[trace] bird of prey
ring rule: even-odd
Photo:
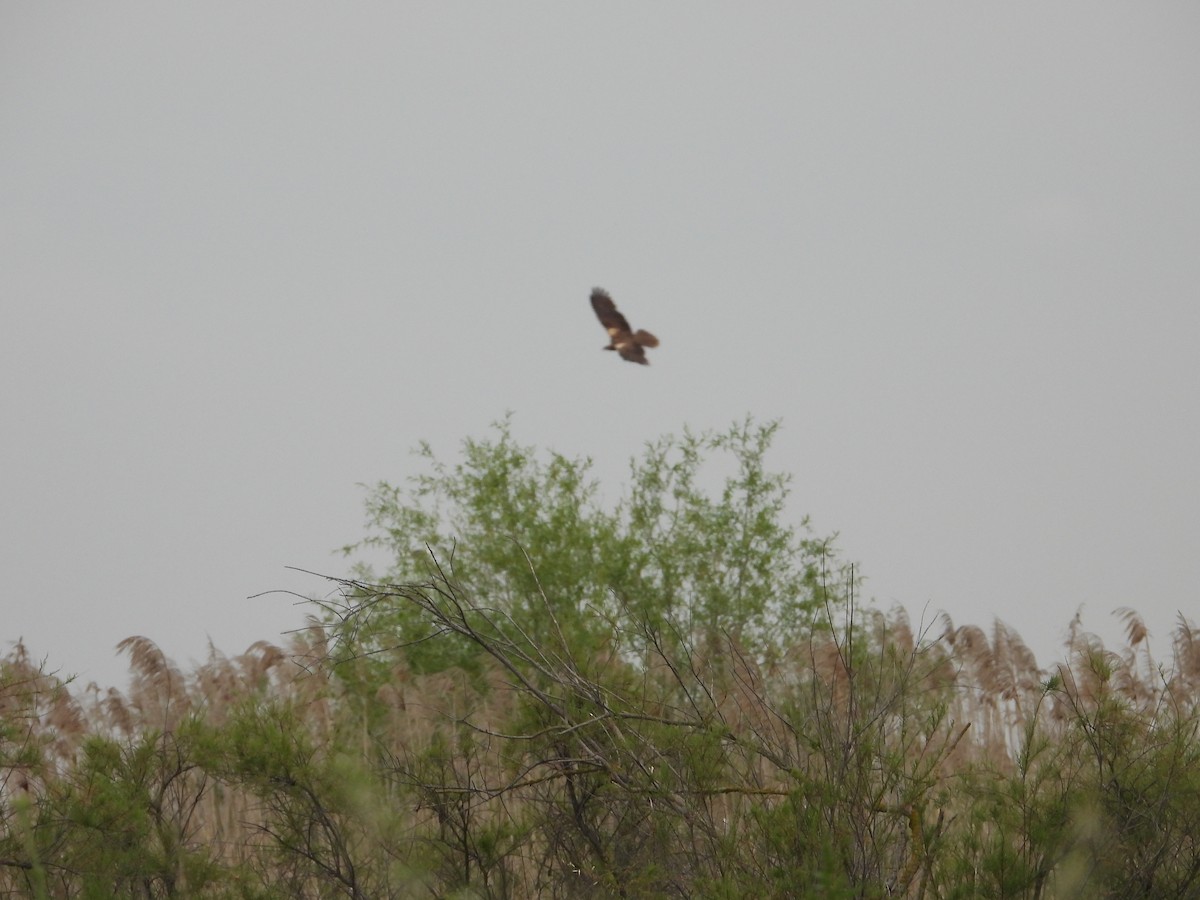
[[[602,349],[617,351],[623,359],[644,365],[649,365],[645,355],[645,348],[659,346],[659,340],[652,334],[644,330],[632,331],[626,319],[617,309],[614,302],[608,293],[602,289],[596,287],[591,294],[591,303],[599,320],[610,336],[610,344]]]

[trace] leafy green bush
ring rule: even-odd
[[[568,638],[574,647],[599,652],[621,638],[612,624],[627,612],[637,619],[687,635],[733,635],[756,657],[780,653],[787,642],[805,634],[826,601],[830,540],[817,540],[787,524],[783,518],[789,478],[767,471],[763,462],[778,424],[757,426],[748,420],[724,433],[668,437],[648,445],[642,459],[632,462],[630,490],[608,510],[599,504],[600,485],[590,477],[590,463],[553,453],[543,462],[534,449],[517,445],[507,419],[496,425],[494,439],[465,441],[461,463],[442,464],[424,444],[419,454],[431,471],[415,477],[403,488],[380,482],[366,499],[370,534],[345,551],[382,550],[394,562],[380,576],[360,565],[360,581],[404,584],[443,573],[540,646],[552,646]],[[429,622],[407,604],[364,604],[360,597],[338,635],[347,653],[364,654],[404,645],[406,659],[419,671],[436,671],[451,666],[471,667],[475,649],[457,639],[429,641]],[[705,464],[729,460],[734,468],[713,497],[703,489]],[[642,648],[622,644],[621,651],[636,653]]]

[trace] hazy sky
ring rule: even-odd
[[[239,3],[9,3],[0,6],[0,559],[4,648],[19,637],[54,668],[111,684],[125,677],[113,645],[130,634],[149,635],[182,664],[204,658],[208,638],[230,655],[299,625],[303,612],[282,595],[245,599],[268,589],[324,590],[286,565],[344,575],[348,563],[331,551],[364,535],[360,482],[401,481],[419,468],[408,450],[425,438],[446,458],[510,409],[520,441],[591,458],[614,495],[645,440],[688,427],[721,429],[747,415],[784,421],[770,464],[794,474],[793,516],[839,538],[879,604],[948,610],[958,624],[1008,620],[1047,663],[1079,605],[1090,628],[1117,634],[1111,610],[1127,604],[1145,613],[1162,647],[1175,614],[1200,612],[1200,421],[1200,6],[1194,3],[426,4]],[[586,298],[594,284],[608,288],[634,324],[663,338],[647,369],[608,354]]]

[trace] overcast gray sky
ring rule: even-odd
[[[107,683],[125,680],[113,646],[131,633],[149,635],[182,664],[205,657],[208,637],[230,655],[300,624],[302,612],[282,596],[245,599],[268,589],[323,590],[284,566],[345,573],[335,548],[363,536],[361,482],[400,481],[417,469],[409,449],[425,438],[446,458],[510,409],[520,441],[591,458],[614,494],[645,440],[684,427],[721,429],[746,415],[784,421],[771,464],[794,474],[794,515],[839,538],[879,604],[948,611],[958,624],[1008,620],[1047,663],[1080,604],[1088,627],[1116,635],[1111,610],[1127,604],[1145,613],[1161,644],[1178,611],[1195,618],[1200,577],[1200,378],[1200,6],[1194,3],[430,4],[244,3],[240,2],[59,4],[11,1],[0,6],[0,563],[4,642],[20,637],[53,667]],[[608,288],[632,321],[663,338],[647,369],[609,355],[586,298],[593,284]]]

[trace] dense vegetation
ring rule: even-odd
[[[853,570],[839,563],[831,542],[784,523],[787,480],[763,467],[774,428],[746,422],[721,435],[686,435],[648,446],[619,502],[607,509],[586,463],[518,446],[504,423],[448,466],[424,449],[428,472],[401,487],[381,483],[369,492],[367,546],[392,561],[378,574],[361,565],[314,602],[314,618],[285,648],[260,642],[235,659],[217,655],[191,673],[181,672],[145,637],[125,640],[133,677],[128,692],[62,684],[16,647],[0,664],[0,894],[25,897],[1090,897],[1200,896],[1199,642],[1181,621],[1168,666],[1152,660],[1138,616],[1127,612],[1128,646],[1116,654],[1075,628],[1064,663],[1041,671],[1017,635],[998,623],[989,633],[942,619],[937,631],[915,634],[901,612],[884,613],[859,602]],[[731,473],[712,494],[707,463]]]

